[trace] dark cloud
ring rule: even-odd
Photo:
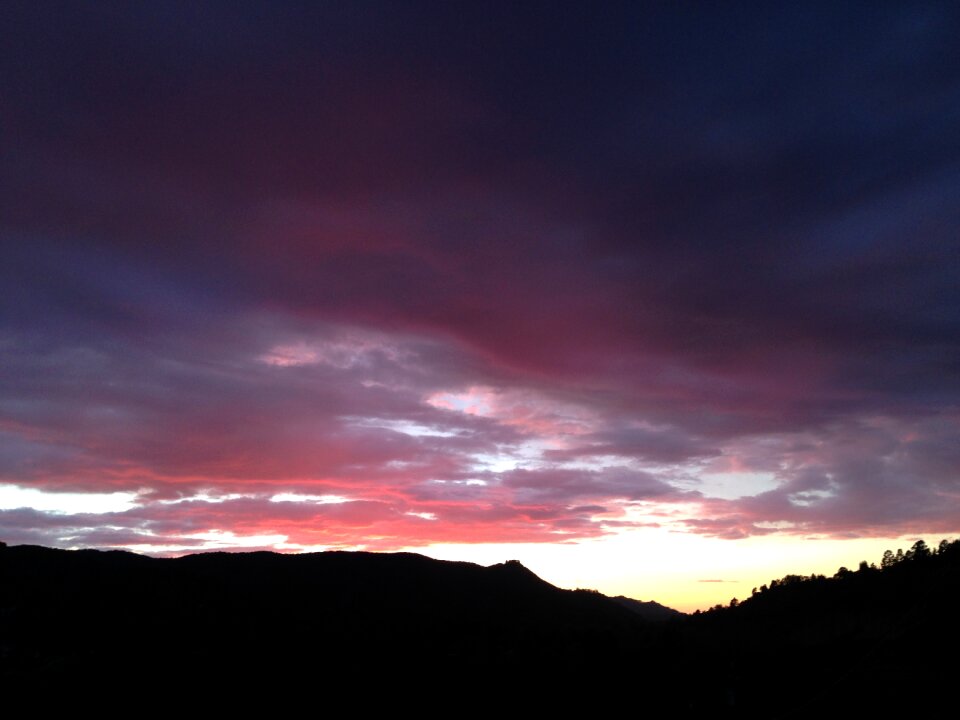
[[[614,3],[598,11],[567,3],[524,3],[522,7],[427,3],[86,5],[9,2],[0,9],[0,482],[56,490],[151,490],[143,507],[206,489],[257,495],[248,512],[239,501],[202,509],[204,527],[258,533],[322,522],[345,544],[376,536],[396,545],[433,539],[548,539],[552,531],[587,537],[631,522],[610,509],[646,501],[689,508],[688,529],[728,537],[784,531],[848,534],[956,529],[960,387],[960,302],[957,192],[960,187],[960,15],[952,4],[854,9],[829,5],[684,9]],[[734,499],[717,498],[697,478],[715,473],[765,473],[773,487]],[[349,495],[354,503],[295,512],[263,500],[271,490]],[[193,505],[166,505],[163,516],[193,518]],[[110,544],[104,518],[83,536]],[[123,533],[158,520],[124,514]]]
[[[590,471],[561,469],[539,470],[517,469],[502,475],[502,484],[528,500],[555,503],[561,501],[570,503],[594,499],[617,498],[636,500],[676,496],[680,494],[672,486],[659,480],[648,473],[617,468],[612,468],[601,471]]]
[[[681,428],[646,429],[626,427],[616,427],[592,434],[583,438],[588,443],[560,450],[549,451],[548,456],[559,459],[570,459],[594,456],[624,456],[640,458],[657,463],[675,463],[693,458],[715,456],[721,454],[720,449],[711,446],[700,438],[692,437]]]

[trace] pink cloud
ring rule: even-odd
[[[224,35],[216,12],[189,20],[204,30],[184,34],[175,12],[157,20],[151,31],[177,42],[142,42],[122,12],[92,33],[84,14],[39,15],[11,46],[19,58],[3,76],[14,144],[2,165],[4,254],[0,269],[0,483],[46,491],[141,492],[137,510],[86,517],[8,509],[3,532],[48,543],[195,545],[204,531],[340,546],[396,547],[434,542],[547,541],[619,532],[637,522],[623,507],[655,502],[651,523],[729,538],[776,533],[860,534],[960,530],[960,447],[954,173],[923,103],[890,104],[903,88],[878,82],[867,89],[870,107],[889,108],[888,121],[863,125],[870,112],[839,113],[851,95],[848,78],[874,70],[856,62],[738,112],[700,113],[719,93],[715,82],[680,65],[652,72],[639,55],[665,38],[653,12],[648,39],[587,54],[564,33],[545,44],[576,63],[550,62],[492,22],[462,22],[460,9],[427,39],[417,11],[391,11],[372,37],[350,16],[307,25],[283,13],[268,30],[242,10],[230,11],[238,33]],[[948,97],[940,71],[907,47],[889,47],[927,98]],[[348,503],[272,503],[283,492],[348,497]],[[769,64],[791,72],[812,45],[802,41]],[[229,500],[164,503],[204,493]],[[659,99],[637,105],[638,87]],[[114,49],[139,48],[115,63]]]

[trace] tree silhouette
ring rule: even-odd
[[[924,540],[920,539],[919,538],[907,553],[905,557],[912,560],[916,560],[929,558],[931,556],[931,552]]]

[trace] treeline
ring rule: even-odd
[[[741,602],[736,598],[732,598],[728,605],[718,604],[709,609],[707,613],[738,607],[759,596],[765,596],[772,592],[782,592],[788,588],[795,588],[800,585],[828,585],[863,576],[888,571],[899,566],[901,572],[912,563],[922,563],[935,558],[942,562],[960,565],[960,539],[956,540],[943,539],[936,548],[931,548],[923,539],[919,539],[906,551],[899,547],[895,552],[889,549],[884,552],[879,565],[862,560],[855,572],[843,566],[839,568],[832,578],[819,574],[805,575],[789,574],[752,589],[751,598]],[[698,615],[703,614],[698,610],[693,614]]]
[[[841,567],[833,576],[790,574],[756,589],[751,597],[690,616],[686,621],[667,628],[675,634],[665,646],[665,656],[678,663],[691,656],[711,670],[700,675],[694,703],[699,710],[716,709],[716,697],[737,717],[808,717],[829,707],[831,714],[858,716],[954,717],[940,709],[952,706],[953,666],[932,660],[960,644],[960,541],[946,541],[933,548],[919,540],[909,550],[885,552],[879,563],[861,562],[856,570]],[[924,687],[885,685],[879,690],[876,681],[903,662],[916,662],[930,658],[924,665]]]

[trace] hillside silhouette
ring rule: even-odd
[[[773,716],[803,717],[828,709],[832,712],[873,713],[882,718],[899,711],[911,717],[956,717],[952,688],[955,664],[952,654],[960,637],[960,621],[957,608],[960,597],[960,541],[943,542],[933,551],[921,539],[909,551],[886,552],[879,566],[862,561],[856,571],[841,567],[833,577],[788,575],[754,590],[750,598],[689,617],[674,645],[678,652],[695,654],[705,665],[717,669],[711,690],[726,696],[729,703],[759,716],[765,707]]]
[[[654,621],[675,619],[680,617],[684,614],[672,608],[667,607],[653,601],[641,601],[623,596],[616,596],[611,599],[618,604],[634,612],[644,619]]]
[[[953,651],[959,638],[956,606],[960,588],[960,541],[931,550],[922,541],[906,552],[886,554],[879,567],[863,562],[855,572],[842,568],[834,577],[789,575],[756,590],[750,598],[690,616],[625,598],[609,598],[595,591],[557,589],[514,561],[488,567],[434,560],[419,555],[337,552],[297,555],[267,553],[206,553],[161,560],[118,551],[67,551],[28,546],[0,547],[0,679],[7,688],[56,688],[78,683],[140,684],[164,678],[200,676],[208,688],[247,682],[261,688],[304,687],[320,678],[330,686],[363,678],[372,686],[437,687],[470,691],[489,703],[506,696],[548,708],[575,701],[610,707],[628,692],[644,709],[684,716],[801,717],[820,710],[885,714],[897,709],[929,717],[948,717],[953,662],[937,658]]]
[[[606,656],[611,663],[633,643],[644,624],[637,614],[595,592],[561,590],[545,582],[514,560],[487,568],[468,563],[437,561],[419,555],[334,552],[297,555],[267,553],[202,553],[175,559],[156,559],[118,551],[66,551],[18,545],[0,550],[0,673],[14,683],[71,679],[105,672],[146,676],[182,666],[201,667],[206,676],[287,679],[300,675],[349,676],[359,671],[396,675],[415,669],[426,676],[517,671],[548,665],[576,675],[597,669],[597,658]]]

